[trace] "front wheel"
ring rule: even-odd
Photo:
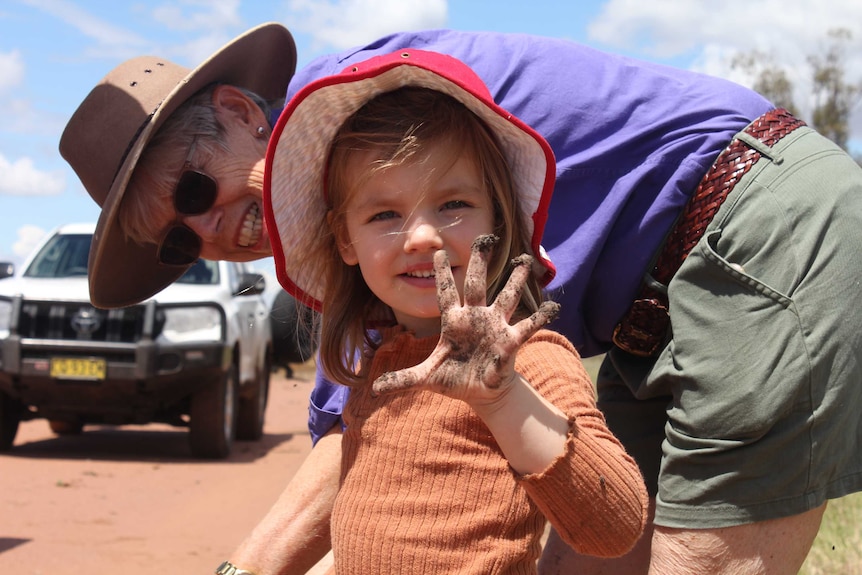
[[[317,338],[313,330],[316,314],[313,310],[298,302],[287,291],[280,291],[274,298],[270,314],[273,351],[273,364],[277,367],[284,367],[289,375],[291,375],[290,363],[303,363],[312,357],[318,345]]]
[[[22,406],[20,402],[4,392],[0,392],[0,451],[8,451],[12,447],[21,420]]]
[[[227,457],[230,453],[235,435],[235,429],[238,382],[238,370],[236,364],[232,364],[226,373],[219,379],[194,394],[191,401],[189,434],[190,446],[193,455],[200,458],[219,459]]]
[[[259,440],[263,435],[266,408],[269,392],[271,369],[270,353],[266,353],[262,366],[258,366],[257,375],[253,393],[246,397],[240,397],[238,410],[237,433],[237,440]]]
[[[80,422],[75,422],[63,420],[49,420],[49,426],[53,433],[60,435],[78,435],[82,433],[84,425]]]

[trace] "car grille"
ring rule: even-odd
[[[130,343],[138,342],[143,331],[146,310],[145,306],[134,306],[126,308],[107,310],[98,309],[86,304],[78,303],[65,303],[24,300],[21,306],[17,332],[23,338],[73,340]]]

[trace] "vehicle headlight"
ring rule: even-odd
[[[11,301],[6,299],[0,299],[0,338],[5,338],[9,336],[11,324],[11,318],[13,306]]]
[[[201,306],[197,307],[163,308],[165,323],[157,340],[173,343],[196,341],[220,341],[222,337],[222,315],[216,308],[209,306]]]

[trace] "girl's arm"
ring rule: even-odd
[[[519,478],[520,484],[567,544],[582,554],[610,557],[625,554],[637,541],[645,526],[648,498],[640,469],[609,429],[602,414],[596,406],[594,386],[575,349],[562,335],[549,331],[541,331],[523,346],[517,357],[517,370],[544,398],[567,414],[570,427],[562,452],[549,466],[539,472],[523,475]]]
[[[567,416],[542,396],[519,373],[514,373],[514,378],[511,384],[507,386],[507,391],[492,401],[470,404],[488,427],[512,468],[520,475],[540,473],[550,466],[552,462],[563,454],[570,427]]]

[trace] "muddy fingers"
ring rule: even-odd
[[[512,260],[514,269],[492,305],[486,305],[487,275],[488,265],[498,238],[492,235],[477,237],[473,244],[465,278],[462,305],[446,251],[440,250],[434,256],[438,302],[441,314],[441,334],[436,348],[426,360],[415,366],[380,376],[373,384],[373,393],[380,394],[412,389],[425,389],[472,403],[486,403],[502,395],[515,379],[514,360],[518,350],[530,336],[557,316],[559,309],[557,304],[546,302],[535,313],[513,325],[509,323],[518,306],[532,267],[532,258],[526,254]]]
[[[522,341],[525,341],[537,331],[558,317],[560,310],[560,305],[555,302],[546,301],[542,303],[538,310],[530,316],[516,323],[513,327],[517,334],[517,338]]]
[[[464,288],[464,297],[465,305],[472,306],[484,306],[486,301],[486,292],[488,263],[493,252],[493,248],[500,239],[494,235],[488,234],[477,237],[472,244],[471,255],[466,274]]]
[[[528,277],[531,272],[531,267],[533,259],[528,255],[524,254],[512,260],[513,270],[505,286],[499,293],[494,301],[493,306],[501,311],[507,319],[511,318],[520,301],[524,286]]]
[[[444,250],[440,250],[434,253],[434,265],[436,282],[438,306],[442,313],[460,304],[460,300],[457,288],[451,269],[448,255]]]

